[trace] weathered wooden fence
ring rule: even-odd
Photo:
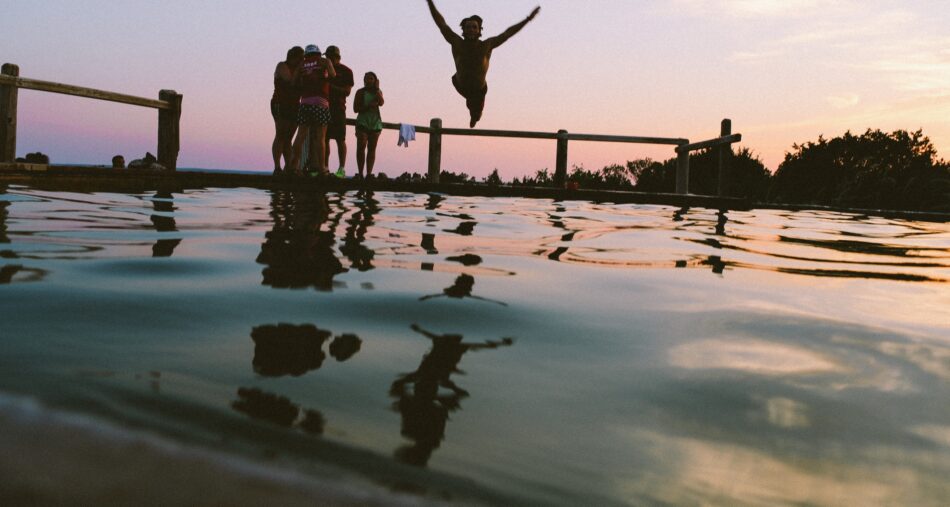
[[[719,137],[693,143],[683,138],[672,138],[569,133],[565,130],[546,132],[445,128],[440,118],[433,118],[428,126],[414,126],[415,132],[429,135],[427,179],[434,184],[439,182],[441,170],[442,137],[446,135],[556,140],[554,185],[562,187],[567,179],[568,146],[570,141],[583,141],[669,145],[675,146],[677,156],[676,193],[689,194],[689,152],[697,150],[720,147],[718,195],[723,196],[728,186],[729,175],[723,148],[741,140],[741,134],[731,134],[731,120],[723,120]],[[179,150],[180,124],[182,96],[173,90],[160,90],[158,100],[143,98],[87,88],[19,77],[19,67],[13,64],[4,64],[0,73],[0,163],[14,162],[16,149],[17,107],[18,90],[22,88],[91,98],[159,109],[157,161],[173,171],[176,167]],[[400,124],[383,123],[384,129],[400,130]],[[354,125],[355,119],[348,119],[347,124]]]
[[[731,134],[731,120],[725,119],[721,122],[720,137],[690,144],[689,139],[677,138],[584,134],[576,134],[561,130],[555,133],[544,132],[495,130],[455,128],[443,128],[441,118],[431,119],[429,126],[414,126],[416,133],[429,134],[428,171],[428,180],[438,184],[441,170],[442,136],[447,135],[539,139],[556,140],[556,152],[554,182],[555,186],[562,187],[567,179],[568,141],[586,141],[643,144],[674,145],[677,156],[676,193],[683,194],[689,193],[689,152],[709,148],[728,146],[741,140],[741,134]],[[719,178],[718,195],[724,196],[728,185],[728,168],[724,152],[720,150],[719,163]],[[400,124],[383,122],[383,129],[400,130]],[[349,118],[348,124],[355,125],[355,120]]]
[[[158,135],[157,158],[159,163],[171,170],[176,170],[180,144],[180,123],[182,96],[173,90],[161,90],[156,100],[82,87],[19,77],[19,69],[17,65],[6,63],[0,70],[0,163],[14,162],[16,155],[18,89],[26,89],[71,95],[158,109]]]

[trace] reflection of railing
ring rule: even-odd
[[[689,186],[689,152],[697,150],[732,144],[741,140],[741,134],[731,134],[731,120],[722,120],[720,137],[690,144],[688,139],[676,138],[587,134],[572,134],[560,129],[557,133],[543,132],[450,128],[443,128],[441,119],[433,118],[428,126],[414,126],[416,133],[429,134],[428,180],[438,184],[441,170],[441,139],[443,135],[520,138],[531,139],[548,139],[557,141],[556,157],[556,168],[554,176],[554,184],[559,187],[565,184],[567,173],[567,164],[568,144],[569,140],[580,141],[613,142],[625,143],[675,145],[677,154],[676,193],[687,194]],[[719,190],[718,195],[723,196],[728,176],[724,154],[720,151],[719,162]],[[400,130],[400,124],[383,122],[383,129]],[[346,124],[355,125],[355,119],[348,119]]]
[[[24,78],[19,77],[19,68],[16,64],[3,64],[0,74],[0,163],[14,162],[16,149],[17,105],[19,88],[64,94],[158,109],[158,137],[157,158],[159,163],[171,170],[176,169],[179,150],[179,126],[182,96],[173,90],[160,90],[158,100],[149,99],[77,86]]]

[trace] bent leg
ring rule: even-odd
[[[456,90],[461,96],[466,97],[467,95],[463,87],[460,85],[457,74],[456,74],[452,76],[451,80],[453,85]]]
[[[485,103],[485,99],[487,92],[487,85],[480,90],[469,94],[466,98],[466,105],[470,112],[470,128],[474,127],[477,122],[481,119]]]

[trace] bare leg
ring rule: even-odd
[[[279,120],[275,120],[275,136],[272,145],[272,153],[274,164],[274,169],[275,173],[281,171],[280,159],[284,150],[283,141],[281,135],[282,134],[280,122]]]
[[[279,158],[282,154],[285,163],[284,167],[289,169],[293,156],[293,138],[297,128],[296,121],[280,120],[278,123],[278,127],[280,139],[279,153],[276,160],[275,169],[280,169]]]
[[[367,135],[363,132],[357,132],[357,149],[356,156],[358,172],[359,175],[362,176],[364,171],[364,166],[365,158],[367,147]]]
[[[481,119],[485,103],[485,98],[487,90],[487,86],[486,88],[478,92],[471,93],[466,99],[466,104],[470,112],[470,128],[473,128],[477,122]]]
[[[345,165],[347,153],[347,147],[346,143],[345,138],[337,140],[337,146],[339,163],[339,167],[343,168]]]
[[[452,75],[452,81],[453,85],[458,93],[466,98],[466,105],[470,112],[470,128],[473,128],[481,118],[485,102],[485,97],[487,93],[487,84],[480,89],[474,89],[470,86],[463,86],[458,80],[457,75]]]
[[[310,132],[310,125],[300,125],[293,143],[293,157],[290,165],[290,169],[293,173],[300,174],[301,170],[300,163],[302,157],[304,141],[306,140]]]
[[[366,162],[367,176],[372,174],[375,162],[376,153],[376,149],[378,141],[379,136],[379,132],[375,132],[368,135],[368,145],[367,149]]]
[[[338,154],[339,168],[344,168],[347,152],[347,147],[345,139],[335,139]],[[333,139],[327,138],[326,143],[325,159],[328,170],[329,168],[329,162],[331,150],[330,149]]]
[[[314,134],[314,138],[311,143],[311,160],[315,161],[317,170],[319,174],[328,174],[326,158],[326,135],[327,125],[317,125],[313,127]]]

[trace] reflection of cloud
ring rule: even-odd
[[[647,431],[633,431],[620,437],[631,441],[631,445],[650,454],[660,465],[656,470],[644,473],[640,470],[631,473],[617,485],[620,494],[628,498],[643,499],[642,504],[659,503],[681,505],[935,505],[948,488],[940,477],[941,469],[933,469],[933,461],[926,456],[894,450],[895,461],[882,462],[874,458],[872,451],[853,460],[841,457],[832,457],[818,461],[787,458],[735,445],[692,438],[672,437]]]
[[[950,349],[937,346],[930,346],[923,344],[906,344],[887,342],[880,345],[881,352],[893,356],[901,358],[915,365],[922,370],[932,374],[946,381],[950,381]]]
[[[860,101],[860,97],[856,94],[850,93],[852,94],[848,94],[837,96],[832,96],[826,97],[826,101],[834,108],[842,109],[856,106]]]
[[[775,426],[786,429],[797,428],[802,428],[810,426],[810,420],[807,414],[807,406],[799,402],[787,398],[775,397],[767,400],[765,404],[765,409],[768,422]]]
[[[950,426],[928,425],[916,426],[910,430],[912,433],[945,447],[950,448]]]
[[[835,363],[819,354],[805,349],[779,344],[749,339],[711,339],[681,345],[670,350],[669,355],[670,364],[678,368],[691,369],[720,369],[737,370],[748,373],[767,375],[807,374],[833,372],[840,369]]]

